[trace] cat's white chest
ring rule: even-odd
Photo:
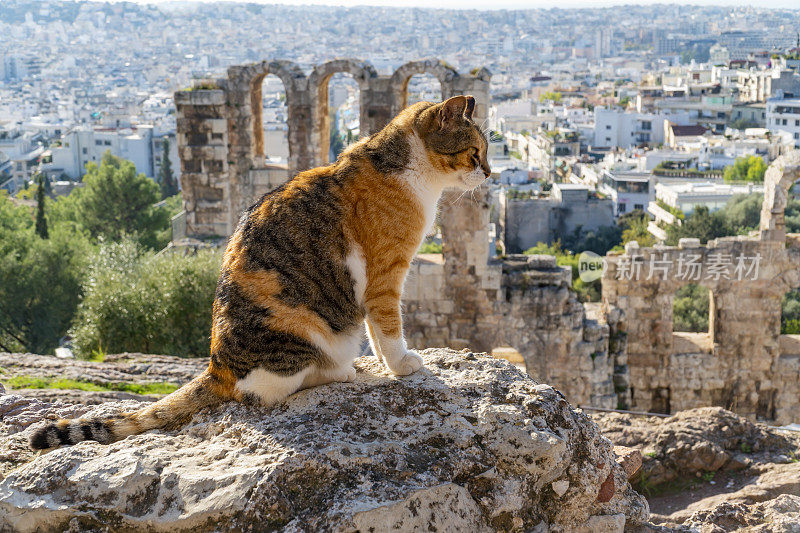
[[[360,305],[364,303],[364,297],[367,285],[367,281],[366,262],[364,256],[363,251],[359,245],[355,243],[351,243],[351,248],[345,259],[345,264],[353,281],[353,287],[356,299]]]

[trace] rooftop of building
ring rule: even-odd
[[[709,130],[701,125],[679,125],[671,124],[670,127],[674,135],[679,137],[682,136],[699,136],[704,134]]]

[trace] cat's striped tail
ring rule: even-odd
[[[212,365],[206,371],[179,389],[163,398],[137,411],[107,418],[85,418],[62,420],[35,430],[30,437],[29,444],[32,449],[48,449],[67,444],[73,444],[86,440],[93,440],[103,444],[109,444],[129,436],[155,429],[176,429],[188,422],[195,413],[206,407],[213,406],[233,398],[233,382],[228,377],[226,372],[215,372]]]

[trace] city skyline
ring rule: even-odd
[[[749,7],[753,4],[747,0],[694,0],[683,2],[666,2],[657,0],[540,0],[534,5],[527,1],[513,0],[500,0],[489,4],[484,0],[413,0],[401,2],[394,0],[186,0],[110,0],[111,2],[132,1],[136,3],[162,5],[199,2],[200,3],[235,3],[276,4],[294,6],[321,6],[344,7],[375,6],[381,7],[449,9],[464,10],[520,10],[550,8],[577,9],[606,8],[628,5],[650,6],[662,4],[725,7]],[[760,4],[758,8],[799,10],[796,0],[772,0]]]

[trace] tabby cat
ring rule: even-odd
[[[170,395],[138,411],[111,418],[63,420],[34,431],[30,440],[32,449],[45,449],[90,439],[105,444],[153,429],[175,429],[188,421],[197,410],[231,400],[274,404],[303,388],[355,379],[354,364],[363,336],[365,322],[372,350],[395,375],[410,375],[423,365],[420,355],[408,349],[402,333],[401,292],[411,260],[434,221],[438,199],[445,188],[471,189],[481,185],[489,175],[486,137],[472,119],[475,100],[470,96],[457,96],[438,104],[421,102],[408,107],[379,132],[348,147],[334,164],[305,171],[266,195],[244,213],[228,243],[213,304],[210,365],[200,376]]]

